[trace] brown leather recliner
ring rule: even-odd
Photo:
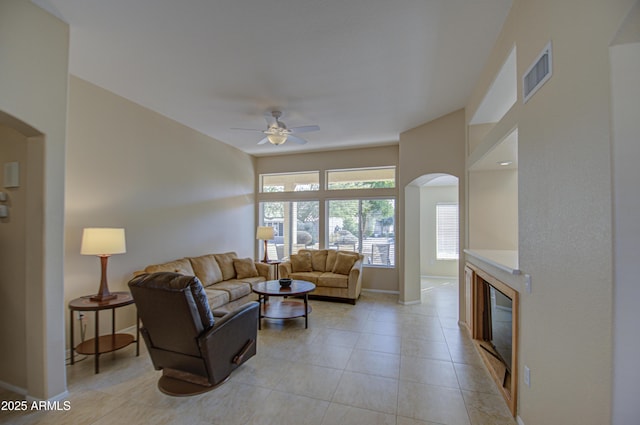
[[[197,277],[166,272],[139,275],[128,283],[142,323],[141,331],[155,369],[164,371],[158,383],[159,389],[166,394],[178,396],[198,394],[212,389],[227,380],[231,372],[255,354],[258,322],[258,302],[250,302],[223,316],[214,318],[209,306],[203,287]]]

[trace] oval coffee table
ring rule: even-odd
[[[253,291],[259,295],[259,301],[261,305],[259,321],[259,329],[261,329],[261,318],[280,319],[288,319],[301,317],[305,317],[305,329],[308,328],[308,315],[312,309],[308,302],[308,293],[314,290],[316,286],[311,282],[300,280],[293,280],[290,287],[281,287],[278,280],[271,280],[253,285]],[[271,297],[285,297],[284,300],[273,302],[268,299]],[[304,301],[290,299],[287,297],[302,297]]]

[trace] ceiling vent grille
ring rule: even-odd
[[[540,54],[522,77],[523,81],[523,103],[526,103],[545,82],[550,79],[552,72],[552,55],[551,42],[549,42]]]

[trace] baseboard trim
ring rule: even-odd
[[[26,396],[26,401],[30,403],[35,402],[44,401],[51,402],[62,401],[66,400],[69,396],[69,394],[68,390],[65,390],[65,391],[55,396],[45,400],[27,395]]]
[[[25,396],[27,395],[27,389],[10,384],[3,381],[0,381],[0,388],[2,388],[12,392],[20,395]]]
[[[399,291],[387,290],[374,289],[362,288],[362,292],[380,293],[385,294],[399,295]]]
[[[412,305],[421,304],[421,302],[420,300],[408,301],[404,301],[398,300],[398,303],[402,305],[407,305],[405,306]]]

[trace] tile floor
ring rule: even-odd
[[[202,395],[186,398],[169,397],[159,392],[155,385],[161,372],[154,371],[142,343],[140,357],[135,357],[134,346],[101,357],[101,374],[93,375],[93,357],[67,368],[71,408],[67,411],[23,413],[0,411],[0,423],[23,424],[209,424],[232,425],[238,424],[383,425],[515,425],[514,421],[470,341],[457,324],[457,288],[451,281],[440,279],[423,280],[423,299],[420,305],[403,306],[397,303],[397,295],[364,292],[356,306],[313,300],[309,329],[304,330],[304,320],[276,321],[265,320],[258,341],[258,354],[233,373],[230,380],[219,388]],[[0,400],[14,400],[20,397],[0,389]]]

